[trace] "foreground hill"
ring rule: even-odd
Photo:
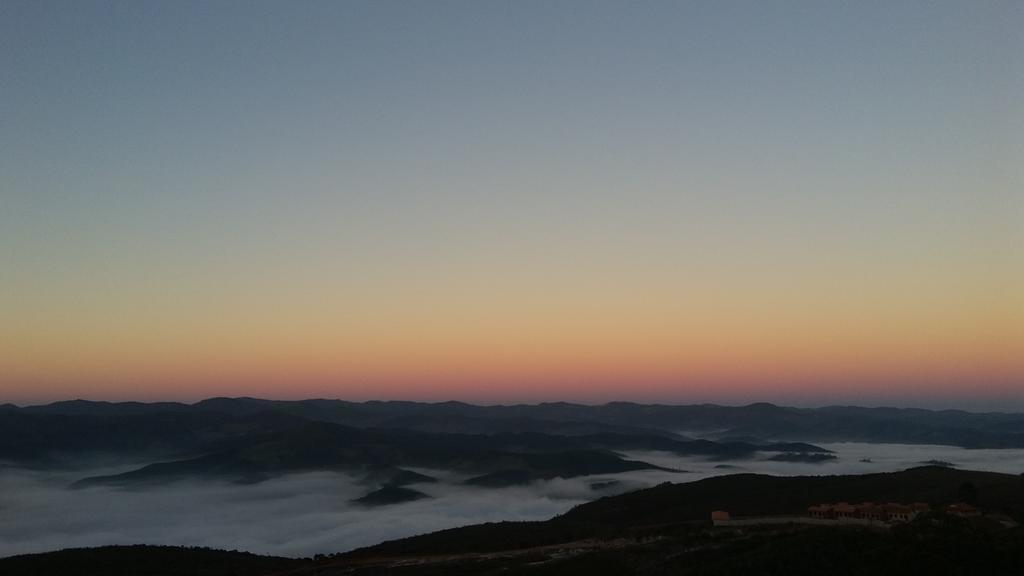
[[[714,510],[725,510],[737,516],[803,514],[810,505],[835,501],[925,502],[937,509],[960,500],[962,487],[966,484],[973,486],[978,505],[989,511],[1003,513],[1024,522],[1024,476],[953,469],[929,466],[893,473],[860,475],[783,477],[749,474],[721,476],[682,484],[670,483],[586,503],[546,522],[505,522],[464,527],[393,541],[351,552],[348,557],[367,557],[386,555],[488,552],[506,549],[511,542],[521,547],[543,546],[593,537],[605,538],[660,530],[664,526],[705,524]]]
[[[982,574],[1007,576],[1021,574],[1024,569],[1024,532],[1020,528],[996,530],[980,527],[955,517],[930,517],[886,531],[852,527],[819,527],[781,526],[752,527],[744,529],[685,526],[664,527],[626,537],[578,540],[562,544],[496,552],[366,559],[362,561],[324,561],[278,574],[297,576],[360,576],[491,575],[518,574],[542,576],[572,574],[619,575],[728,576],[751,574],[773,576],[850,576],[907,575],[950,576]]]
[[[215,550],[196,547],[153,546],[136,545],[132,546],[110,546],[82,549],[71,549],[41,554],[22,555],[0,559],[0,572],[6,576],[81,575],[112,576],[256,576],[308,565],[307,561],[285,558],[257,555],[243,552]]]
[[[959,500],[967,485],[984,510],[1024,520],[1024,476],[924,467],[897,473],[856,476],[778,477],[744,474],[714,478],[686,484],[668,484],[587,503],[547,522],[495,523],[455,529],[394,541],[344,554],[295,571],[294,575],[375,574],[415,575],[436,574],[668,574],[697,575],[774,574],[790,576],[828,574],[852,575],[867,574],[1020,574],[1024,568],[1024,528],[1008,528],[988,518],[962,519],[935,512],[889,530],[839,526],[813,527],[791,525],[735,528],[712,528],[708,521],[711,510],[724,509],[739,515],[800,514],[811,504],[844,500],[927,502],[936,510]]]

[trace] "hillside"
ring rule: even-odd
[[[131,546],[107,546],[95,548],[71,549],[47,553],[0,558],[0,572],[6,576],[40,576],[45,575],[86,576],[256,576],[299,567],[309,563],[302,560],[257,555],[243,552],[216,550],[194,547],[156,546],[135,545]]]
[[[608,537],[618,534],[632,534],[666,526],[705,524],[713,510],[726,510],[737,516],[803,514],[810,505],[835,501],[925,502],[937,507],[958,501],[961,487],[968,483],[975,487],[979,505],[987,510],[1001,512],[1024,522],[1024,476],[950,469],[941,467],[922,467],[896,473],[840,476],[781,477],[747,474],[728,475],[687,483],[667,483],[651,488],[599,499],[579,506],[549,521],[522,523],[508,522],[464,527],[385,543],[349,553],[351,557],[389,555],[485,552],[505,549],[511,542],[524,547],[556,544],[591,537]]]

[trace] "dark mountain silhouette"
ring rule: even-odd
[[[645,462],[625,460],[617,451],[664,451],[680,455],[725,460],[754,458],[763,453],[827,453],[824,449],[807,443],[725,442],[689,439],[669,432],[621,425],[546,421],[519,417],[501,418],[488,434],[433,433],[388,426],[368,426],[376,420],[356,417],[363,426],[342,425],[326,418],[363,411],[373,413],[394,424],[396,410],[422,422],[425,410],[463,411],[481,408],[460,404],[373,403],[355,404],[331,401],[277,402],[252,399],[213,399],[190,406],[185,404],[97,403],[74,401],[0,412],[0,459],[36,466],[58,466],[75,459],[85,460],[101,455],[154,463],[123,474],[83,479],[75,487],[104,484],[128,486],[197,478],[213,478],[237,482],[257,482],[285,473],[324,470],[353,472],[370,478],[376,471],[413,466],[456,471],[474,477],[473,483],[486,486],[553,478],[658,468]],[[455,417],[461,423],[471,422],[474,429],[486,428],[480,418]],[[535,425],[544,430],[561,430],[567,433],[517,431]],[[426,415],[431,422],[442,416]]]
[[[944,444],[975,448],[1024,447],[1024,413],[974,413],[955,410],[935,410],[835,406],[815,409],[783,407],[765,403],[733,407],[706,404],[679,406],[615,402],[594,406],[558,402],[532,405],[478,406],[457,402],[427,403],[392,401],[351,402],[336,400],[275,401],[250,398],[213,398],[190,405],[174,403],[143,404],[76,401],[21,408],[16,411],[23,414],[117,416],[164,413],[184,414],[213,413],[240,418],[271,412],[356,427],[388,427],[447,433],[490,433],[531,431],[562,434],[631,433],[637,428],[658,430],[660,434],[684,431],[699,432],[703,437],[789,440],[818,442],[847,441]]]
[[[457,471],[472,477],[471,483],[483,486],[655,467],[643,462],[628,462],[617,451],[661,451],[722,461],[764,457],[784,461],[827,462],[833,458],[823,448],[800,441],[767,442],[758,438],[826,438],[830,439],[947,442],[962,445],[1013,445],[1024,432],[1024,414],[975,414],[953,411],[846,408],[796,409],[761,403],[741,407],[644,405],[618,402],[595,406],[560,403],[506,406],[476,406],[460,403],[372,402],[356,403],[334,400],[276,401],[248,398],[214,398],[190,405],[177,403],[113,403],[78,400],[24,408],[9,407],[0,411],[0,459],[36,466],[51,466],[103,454],[156,462],[121,475],[83,479],[79,487],[100,484],[131,485],[191,478],[217,478],[238,482],[256,482],[293,471],[338,470],[370,477],[374,470],[413,466]],[[673,431],[702,429],[722,440],[694,440]],[[538,454],[560,454],[557,464],[538,465]]]
[[[75,484],[79,489],[95,485],[135,485],[195,478],[216,478],[238,482],[256,482],[284,473],[323,470],[332,470],[372,474],[380,468],[410,466],[452,470],[473,474],[484,474],[497,471],[518,470],[537,478],[567,477],[641,469],[660,469],[650,464],[630,461],[608,451],[586,437],[565,437],[534,434],[470,435],[456,434],[431,434],[389,429],[363,429],[322,422],[303,422],[295,426],[231,442],[228,448],[194,458],[153,464],[122,474],[84,479]]]
[[[427,494],[405,487],[389,485],[369,493],[352,501],[365,506],[378,506],[395,504],[429,498]]]
[[[112,576],[256,576],[296,568],[309,562],[302,560],[258,555],[242,552],[217,550],[195,547],[157,546],[135,545],[131,546],[107,546],[94,548],[70,549],[41,554],[22,555],[0,559],[0,572],[6,576],[32,576],[53,575],[76,576],[97,575]]]
[[[548,453],[524,453],[503,461],[499,470],[469,479],[466,484],[490,487],[499,487],[527,483],[537,480],[559,477],[568,478],[584,475],[601,474],[648,469],[662,469],[643,462],[622,459],[614,454],[595,451],[577,450],[573,451]]]
[[[111,411],[106,405],[94,413],[78,404],[75,412],[67,413],[21,409],[0,412],[0,459],[42,465],[69,459],[86,459],[99,453],[152,459],[196,455],[232,446],[234,442],[259,434],[266,434],[296,426],[305,420],[282,412],[268,411],[238,416],[222,413],[195,411],[190,409],[147,413]]]
[[[403,469],[394,467],[386,467],[382,468],[371,469],[364,478],[365,482],[386,486],[404,486],[412,484],[429,483],[436,483],[437,479],[433,477],[413,471]]]
[[[660,468],[644,462],[627,460],[612,451],[619,450],[658,450],[717,459],[751,458],[761,452],[787,452],[793,450],[822,454],[828,451],[810,444],[792,443],[754,445],[734,442],[720,443],[704,440],[678,440],[658,435],[599,434],[580,436],[563,436],[529,433],[479,435],[423,433],[396,429],[358,428],[323,422],[289,421],[290,425],[242,437],[220,438],[213,446],[218,448],[195,458],[156,463],[122,474],[84,479],[75,485],[80,488],[95,485],[132,485],[195,478],[217,478],[239,482],[257,482],[283,473],[322,470],[348,471],[367,475],[377,468],[410,466],[452,470],[484,476],[469,481],[482,486],[496,486],[542,479]],[[237,416],[241,420],[257,416]]]
[[[837,458],[834,454],[799,452],[783,452],[783,453],[772,455],[765,460],[780,462],[820,463],[824,463],[836,460]]]

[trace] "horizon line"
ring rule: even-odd
[[[706,406],[726,408],[747,408],[760,405],[781,408],[804,410],[816,410],[833,408],[891,409],[889,410],[918,410],[932,412],[958,412],[972,414],[1004,414],[1011,415],[1024,414],[1024,409],[1004,411],[1000,410],[971,410],[960,408],[930,408],[913,405],[902,406],[887,404],[872,405],[864,404],[837,404],[793,405],[762,400],[739,404],[712,402],[673,403],[665,402],[641,402],[629,400],[612,400],[598,403],[576,402],[565,400],[553,400],[530,402],[498,403],[483,403],[452,399],[431,401],[425,400],[381,399],[352,400],[341,398],[315,397],[292,399],[249,396],[211,396],[191,402],[176,400],[95,400],[81,397],[34,404],[19,404],[15,402],[1,402],[0,406],[13,406],[18,409],[37,408],[76,402],[111,405],[128,404],[150,405],[165,404],[194,407],[206,402],[217,400],[274,402],[291,403],[324,401],[322,402],[343,402],[353,404],[390,403],[402,403],[431,405],[454,404],[476,407],[507,407],[540,406],[558,404],[586,407],[598,407],[620,404],[643,406],[682,407]]]

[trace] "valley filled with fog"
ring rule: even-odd
[[[750,459],[725,462],[688,457],[680,457],[674,454],[645,451],[628,452],[627,456],[661,466],[687,470],[686,480],[669,479],[674,482],[695,480],[707,477],[735,473],[751,473],[792,476],[797,475],[832,475],[863,474],[897,471],[912,467],[946,462],[955,468],[1016,474],[1024,473],[1024,449],[969,449],[952,446],[882,443],[841,442],[837,443],[817,442],[816,445],[833,452],[837,459],[816,463],[771,461],[767,459]]]
[[[858,474],[895,471],[942,461],[959,468],[1018,474],[1024,472],[1024,449],[974,449],[928,445],[844,443],[818,443],[838,457],[818,463],[769,461],[761,456],[733,461],[650,451],[624,453],[627,457],[682,471],[646,470],[537,481],[519,486],[493,488],[464,485],[466,478],[443,470],[416,469],[439,480],[411,486],[431,498],[371,508],[351,502],[368,492],[366,483],[336,471],[291,474],[252,484],[200,480],[127,487],[96,486],[71,490],[70,485],[81,478],[123,472],[137,465],[54,471],[11,466],[0,467],[0,557],[62,548],[135,543],[201,546],[297,557],[344,551],[388,540],[468,524],[507,520],[544,520],[589,500],[667,482],[688,482],[722,474],[755,473],[778,475]]]

